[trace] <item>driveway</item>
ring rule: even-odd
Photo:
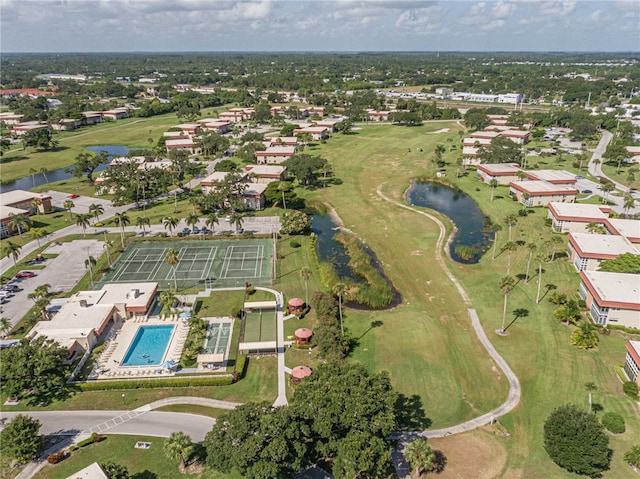
[[[86,272],[85,261],[89,256],[97,258],[101,255],[104,249],[102,241],[93,240],[77,240],[66,243],[52,243],[43,253],[59,255],[44,262],[45,268],[40,270],[36,269],[31,270],[38,275],[32,278],[26,278],[16,282],[21,289],[3,305],[3,316],[8,317],[13,327],[26,314],[33,305],[32,301],[28,299],[28,295],[34,291],[37,287],[43,284],[49,284],[51,292],[69,292]]]
[[[71,200],[75,206],[71,209],[72,213],[82,213],[84,214],[89,213],[89,206],[92,204],[101,204],[105,210],[111,206],[111,201],[92,197],[80,196],[72,199],[68,193],[61,192],[50,190],[45,193],[52,197],[52,206],[63,210],[67,210],[64,206],[64,201]]]

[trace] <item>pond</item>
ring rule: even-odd
[[[69,167],[46,171],[46,176],[39,172],[31,176],[24,177],[12,182],[8,182],[0,185],[0,193],[17,190],[29,190],[37,186],[73,178],[73,174],[66,171]],[[112,145],[88,146],[88,150],[97,153],[101,151],[108,151],[110,160],[115,156],[125,156],[130,149],[124,146]],[[107,168],[108,163],[99,166],[95,171],[98,172]]]
[[[450,245],[450,255],[457,262],[468,264],[474,264],[478,262],[483,254],[489,247],[493,234],[486,230],[488,219],[482,212],[473,199],[460,191],[441,184],[430,182],[414,182],[407,193],[407,202],[413,205],[432,209],[447,216],[456,226],[457,230]],[[462,259],[455,251],[458,246],[465,246],[473,248],[474,253],[470,259]]]
[[[323,216],[317,215],[312,215],[312,231],[317,237],[316,250],[320,261],[332,264],[338,275],[342,278],[346,278],[353,281],[360,281],[358,277],[354,275],[348,264],[349,258],[342,244],[332,239],[339,231],[339,226],[329,214]]]

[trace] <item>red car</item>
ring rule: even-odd
[[[79,197],[81,195],[76,194],[73,194],[69,195],[70,200],[71,199],[75,199]]]
[[[17,278],[31,278],[36,276],[37,275],[33,272],[29,271],[21,271],[14,276]]]

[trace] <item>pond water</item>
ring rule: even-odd
[[[441,184],[429,182],[414,182],[407,193],[407,201],[412,205],[430,208],[449,217],[458,229],[453,238],[450,245],[450,255],[457,262],[468,264],[473,264],[478,262],[482,255],[489,247],[493,234],[486,230],[488,219],[482,212],[472,198],[462,192]],[[470,246],[477,252],[467,261],[459,257],[455,252],[456,246]]]
[[[333,238],[338,232],[338,225],[330,215],[318,216],[320,215],[312,215],[312,231],[317,237],[316,249],[320,261],[332,264],[338,275],[342,278],[347,278],[354,281],[359,281],[359,277],[355,276],[348,265],[349,257],[341,243],[336,242]]]
[[[17,190],[29,190],[37,186],[73,178],[73,174],[66,171],[69,167],[46,171],[46,176],[39,172],[34,174],[33,178],[29,176],[10,182],[0,185],[0,193]],[[108,151],[110,160],[115,156],[125,156],[129,149],[128,147],[114,145],[87,146],[88,150],[97,153],[101,151]],[[95,171],[98,172],[108,167],[108,163],[99,166]]]

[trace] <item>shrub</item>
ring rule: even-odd
[[[299,248],[301,245],[297,240],[293,239],[292,239],[289,244],[291,248]]]
[[[218,376],[184,377],[166,378],[154,380],[125,380],[103,381],[93,381],[80,384],[79,388],[83,391],[112,390],[133,389],[146,389],[176,387],[220,386],[233,384],[231,375],[216,375]]]
[[[76,445],[72,445],[69,447],[69,451],[72,452],[77,450],[80,448]]]
[[[69,455],[69,453],[65,451],[58,451],[58,452],[50,454],[47,458],[47,462],[51,464],[56,464],[67,458]]]
[[[614,412],[609,412],[604,414],[601,421],[604,427],[611,432],[617,434],[624,433],[626,429],[625,426],[625,421],[623,417],[619,414]]]
[[[634,399],[636,399],[638,395],[638,384],[632,381],[628,381],[623,384],[623,390],[626,395]]]

